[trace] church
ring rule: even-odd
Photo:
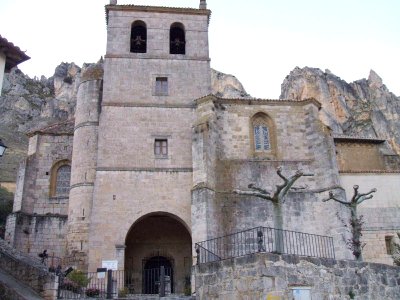
[[[8,218],[5,240],[14,247],[35,255],[46,249],[49,254],[61,258],[64,265],[92,272],[111,260],[117,270],[133,270],[135,286],[142,286],[143,270],[163,265],[173,270],[172,290],[183,293],[186,277],[190,277],[192,265],[196,263],[195,243],[227,235],[259,226],[276,227],[276,217],[273,203],[260,198],[238,194],[235,190],[248,190],[251,183],[272,192],[282,181],[276,170],[288,177],[299,171],[313,176],[301,176],[288,192],[280,213],[282,229],[332,237],[335,257],[341,259],[354,259],[346,244],[349,234],[341,221],[348,219],[350,212],[335,201],[323,202],[331,191],[344,199],[351,197],[353,185],[358,184],[365,193],[373,188],[379,189],[374,198],[365,202],[363,212],[372,229],[364,233],[364,260],[393,264],[387,245],[400,227],[398,219],[399,171],[396,157],[381,154],[386,146],[385,139],[342,136],[335,135],[320,119],[321,104],[315,99],[290,100],[244,98],[234,99],[222,98],[212,94],[208,31],[211,14],[205,0],[201,0],[198,8],[180,8],[126,5],[119,5],[113,0],[106,6],[107,44],[105,60],[82,69],[74,119],[29,132],[29,151],[19,170],[13,212]],[[376,215],[376,208],[382,208],[380,219]]]

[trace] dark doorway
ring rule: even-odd
[[[171,287],[171,292],[174,293],[173,286],[173,270],[171,261],[165,257],[161,256],[155,256],[151,258],[143,261],[143,273],[142,282],[143,286],[142,290],[144,294],[159,294],[159,289],[158,291],[160,276],[160,267],[163,266],[165,270],[165,275],[170,277]]]
[[[163,265],[165,268],[172,267],[173,271],[173,283],[172,288],[175,293],[184,293],[186,278],[190,277],[192,250],[191,235],[181,220],[175,216],[170,214],[158,212],[146,215],[133,224],[126,237],[125,262],[125,270],[129,272],[136,293],[144,293],[145,281],[144,273],[144,269],[149,270],[153,268],[158,268]],[[153,271],[153,276],[159,276],[154,274],[160,271]],[[168,277],[172,274],[165,273]],[[152,274],[150,270],[145,272]],[[156,280],[151,278],[151,282]]]

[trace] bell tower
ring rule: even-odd
[[[211,93],[211,78],[208,39],[208,26],[211,12],[207,10],[205,1],[200,1],[200,8],[177,8],[131,5],[118,5],[116,1],[111,1],[106,7],[107,35],[107,49],[104,62],[104,74],[103,91],[98,131],[97,163],[89,235],[89,271],[94,270],[105,260],[118,261],[118,269],[126,269],[129,252],[128,245],[138,245],[131,265],[140,267],[146,257],[166,257],[173,262],[177,277],[184,282],[185,268],[191,268],[191,189],[193,185],[192,144],[192,129],[194,117],[195,100]],[[181,241],[179,235],[169,232],[163,238],[165,242],[153,240],[141,243],[140,236],[152,236],[151,232],[142,232],[143,224],[170,224],[188,233],[185,240]],[[136,270],[139,281],[141,270]],[[186,252],[179,251],[184,248]]]

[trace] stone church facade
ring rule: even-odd
[[[281,166],[284,174],[290,175],[299,170],[314,176],[300,178],[296,184],[297,188],[288,193],[282,212],[284,229],[333,236],[336,258],[351,259],[352,255],[346,245],[347,234],[340,219],[347,219],[350,213],[336,202],[321,202],[331,190],[342,197],[346,197],[343,186],[354,184],[352,177],[344,183],[340,172],[349,165],[345,158],[352,154],[340,142],[377,146],[374,140],[349,140],[337,138],[319,119],[320,103],[316,100],[224,99],[211,94],[211,75],[208,45],[208,28],[211,12],[201,0],[199,9],[120,5],[114,1],[106,7],[108,38],[104,62],[86,67],[82,72],[74,118],[30,133],[28,157],[22,164],[18,175],[13,214],[8,218],[6,240],[15,247],[35,255],[45,250],[64,260],[64,264],[93,272],[105,261],[117,261],[119,270],[135,270],[134,281],[140,287],[142,269],[161,259],[174,269],[174,290],[180,292],[195,260],[194,243],[258,226],[274,226],[273,204],[262,199],[234,194],[235,189],[245,190],[250,182],[272,191],[281,181],[275,170]],[[389,162],[380,159],[380,168],[400,178]],[[379,152],[369,151],[368,157],[380,158]],[[385,253],[384,244],[375,247]],[[399,224],[393,224],[392,235]]]

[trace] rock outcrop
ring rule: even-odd
[[[50,124],[71,118],[75,111],[77,87],[78,87],[81,69],[74,64],[62,63],[55,70],[55,75],[47,79],[43,75],[40,79],[36,78],[32,79],[25,75],[18,69],[14,68],[11,72],[5,75],[3,86],[2,94],[0,98],[0,136],[7,145],[7,159],[0,160],[0,181],[7,181],[11,182],[15,181],[17,168],[20,160],[26,156],[28,141],[26,133],[38,128],[44,127]]]
[[[235,76],[227,74],[211,69],[211,77],[212,93],[218,97],[227,98],[252,98],[245,90],[243,86],[240,82]]]
[[[332,73],[328,70],[323,71],[319,69],[306,67],[302,68],[296,67],[285,79],[281,87],[281,99],[294,99],[299,100],[313,97],[323,104],[320,114],[321,121],[331,128],[335,134],[342,134],[354,136],[375,137],[386,139],[397,154],[400,154],[400,98],[391,93],[383,83],[381,78],[371,69],[368,79],[363,79],[348,83]]]

